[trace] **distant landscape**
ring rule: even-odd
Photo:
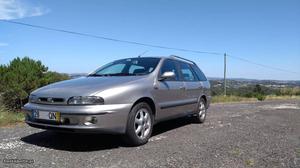
[[[221,102],[244,101],[253,101],[257,100],[261,101],[267,99],[280,99],[299,98],[300,94],[300,81],[273,80],[261,80],[253,79],[233,78],[227,79],[226,86],[227,92],[227,96],[228,97],[224,98],[224,80],[220,78],[209,78],[211,85],[212,90],[213,102]]]
[[[237,78],[231,78],[227,79],[227,84],[234,88],[246,86],[250,85],[254,85],[258,84],[262,85],[266,87],[275,88],[294,87],[299,87],[300,85],[300,80],[261,80],[255,79]],[[223,78],[219,78],[209,77],[208,78],[211,82],[212,80],[214,85],[218,85],[223,84]]]

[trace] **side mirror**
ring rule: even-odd
[[[169,72],[164,72],[159,79],[159,81],[162,81],[166,79],[170,79],[175,77],[175,73],[171,71],[167,71]]]

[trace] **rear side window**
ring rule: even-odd
[[[192,65],[192,68],[194,72],[195,72],[198,79],[198,80],[203,81],[207,81],[207,79],[203,72],[195,65]]]
[[[193,71],[189,65],[190,64],[188,64],[181,62],[179,63],[180,67],[180,71],[182,75],[183,80],[186,81],[197,81],[197,79],[194,74]]]
[[[164,61],[162,66],[160,72],[161,75],[166,72],[174,72],[175,74],[175,78],[173,79],[169,79],[169,81],[178,81],[179,79],[179,75],[175,62],[172,60],[167,59],[167,60]]]

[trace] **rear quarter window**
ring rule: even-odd
[[[203,72],[195,65],[192,65],[192,68],[195,73],[197,77],[200,81],[207,81],[207,79]]]

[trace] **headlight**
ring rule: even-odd
[[[94,96],[75,96],[70,98],[69,97],[68,104],[71,105],[99,105],[104,104],[104,99],[100,97]]]
[[[37,101],[37,96],[33,95],[29,95],[28,101],[31,103],[36,103]]]

